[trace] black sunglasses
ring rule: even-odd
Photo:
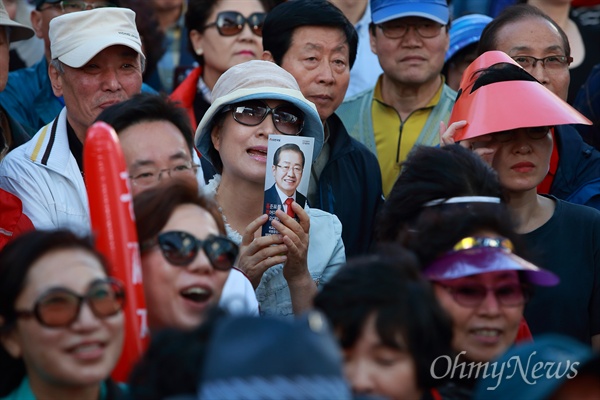
[[[95,316],[102,319],[115,315],[122,310],[125,300],[125,292],[121,282],[113,278],[92,281],[86,293],[82,296],[69,289],[62,287],[52,288],[40,296],[34,305],[33,310],[16,310],[16,316],[23,318],[35,317],[41,325],[54,328],[67,327],[77,320],[81,310],[82,303],[85,301],[89,306]]]
[[[224,11],[217,14],[217,18],[216,21],[205,25],[204,29],[216,26],[217,29],[220,35],[225,36],[233,36],[239,34],[243,29],[245,24],[247,23],[253,33],[258,36],[262,36],[263,25],[267,14],[263,12],[252,13],[247,19],[241,13],[234,11]]]
[[[204,250],[212,266],[217,270],[226,271],[232,268],[239,252],[239,246],[225,236],[208,235],[206,239],[201,240],[189,233],[182,231],[170,231],[161,233],[154,241],[147,242],[142,248],[142,252],[157,244],[166,260],[174,266],[187,266],[195,259],[200,249]]]
[[[281,133],[287,135],[298,135],[302,131],[304,123],[304,113],[296,106],[289,104],[282,104],[271,109],[266,102],[259,100],[253,100],[225,106],[220,112],[225,113],[231,111],[235,121],[243,125],[250,126],[256,126],[260,124],[264,121],[268,114],[272,114],[273,123],[276,129]]]
[[[521,128],[525,133],[528,138],[534,140],[540,140],[546,137],[550,131],[552,126],[544,126],[540,127]],[[503,143],[511,141],[514,139],[520,129],[511,130],[499,132],[495,132],[491,134],[492,137],[495,141]]]

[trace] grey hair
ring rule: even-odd
[[[61,75],[65,73],[64,72],[63,63],[57,58],[51,60],[50,65],[56,69]]]

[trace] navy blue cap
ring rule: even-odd
[[[344,380],[341,352],[324,316],[318,312],[312,312],[292,320],[288,320],[265,317],[227,317],[218,322],[211,336],[199,385],[198,399],[208,400],[219,399],[329,399],[350,400],[352,396],[348,383]]]

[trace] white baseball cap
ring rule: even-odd
[[[59,16],[50,21],[49,36],[51,44],[51,59],[58,59],[65,64],[73,68],[80,68],[104,49],[116,45],[124,45],[138,52],[144,61],[145,57],[142,51],[141,40],[135,22],[135,12],[127,8],[107,7],[71,13]]]

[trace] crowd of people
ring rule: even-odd
[[[538,0],[469,11],[469,1],[425,0],[0,0],[0,372],[0,400],[199,399],[372,399],[422,400],[600,398],[600,154],[597,149],[594,58],[592,28],[573,25],[567,5],[553,8]],[[97,184],[88,172],[91,129],[110,127],[124,171],[112,179],[126,181],[127,192],[116,201],[128,204],[138,243],[116,243],[131,254],[133,275],[119,273],[124,267],[97,245],[99,233],[93,219]],[[291,142],[270,153],[273,136],[305,138],[309,152]],[[128,307],[139,300],[144,304],[142,334],[138,335]],[[24,41],[38,43],[40,52],[8,51]],[[30,11],[30,21],[17,21],[16,4]],[[135,292],[129,279],[139,280],[142,294]],[[126,221],[105,221],[110,230]],[[131,358],[133,343],[142,350]],[[9,68],[10,55],[20,59]]]

